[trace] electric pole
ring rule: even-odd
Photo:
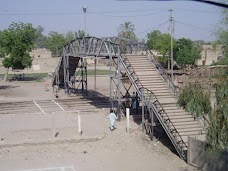
[[[84,26],[85,38],[86,36],[86,18],[87,6],[85,5],[83,6],[84,18]]]
[[[173,58],[173,37],[174,25],[172,13],[174,10],[172,9],[168,10],[170,11],[170,20],[169,18],[170,24],[170,29],[171,43],[171,51],[170,55],[171,63],[171,76],[172,82],[174,80],[173,73],[173,67],[174,63]],[[170,63],[168,60],[168,66],[169,64],[168,68],[170,68]]]

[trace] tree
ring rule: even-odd
[[[209,95],[204,93],[200,85],[196,84],[190,84],[184,88],[180,94],[178,98],[178,102],[177,103],[187,111],[193,114],[197,118],[203,115],[206,115],[210,113],[211,111],[211,104]]]
[[[36,48],[46,48],[46,46],[47,36],[43,35],[44,28],[40,26],[39,25],[36,29],[37,33],[37,38],[35,44]]]
[[[155,30],[147,34],[147,43],[150,49],[153,49],[159,51],[162,55],[162,57],[158,57],[159,62],[165,67],[167,66],[168,57],[171,47],[171,38],[169,34],[163,33],[162,34],[159,30]],[[175,43],[175,39],[173,42]]]
[[[53,32],[53,31],[49,33],[47,38],[46,47],[52,52],[52,56],[56,56],[60,55],[60,54],[62,51],[62,49],[66,43],[67,43],[65,38],[64,35],[57,32]]]
[[[170,52],[171,44],[171,39],[170,35],[165,33],[162,33],[158,30],[154,30],[156,31],[153,31],[147,34],[147,42],[148,46],[152,49],[157,50],[164,56],[162,57],[166,57],[168,52]]]
[[[219,79],[216,80],[217,84],[216,85],[216,90],[215,94],[216,100],[215,108],[214,110],[209,117],[210,122],[207,135],[207,141],[209,145],[209,147],[213,152],[228,151],[228,98],[228,77],[227,71],[224,73],[219,73]],[[217,44],[223,45],[224,51],[224,58],[220,61],[217,63],[220,64],[228,65],[228,29],[227,31],[228,25],[228,9],[223,9],[222,12],[222,18],[220,23],[220,27],[217,31]],[[228,0],[224,0],[224,2],[228,3]]]
[[[70,31],[65,34],[65,39],[66,43],[68,43],[75,39],[75,35],[74,32]]]
[[[126,22],[122,24],[118,27],[118,36],[124,38],[132,40],[137,40],[136,36],[134,32],[135,31],[134,24],[131,22]]]
[[[199,45],[193,43],[190,39],[182,38],[177,40],[175,45],[174,48],[174,58],[177,63],[183,65],[189,64],[193,65],[194,64],[196,60],[200,58],[200,55],[201,49]]]
[[[79,31],[75,32],[75,37],[78,38],[88,37],[89,36],[88,32],[87,35],[84,30],[77,30]]]
[[[3,58],[4,56],[4,51],[2,46],[1,45],[1,41],[3,40],[2,37],[2,31],[0,31],[0,58]]]
[[[220,23],[220,25],[217,30],[216,32],[217,40],[217,44],[223,45],[224,54],[224,58],[216,64],[221,64],[228,65],[228,28],[227,30],[228,26],[228,9],[223,8],[221,12],[222,16]],[[228,0],[223,0],[224,3],[228,3]]]
[[[4,30],[1,34],[1,38],[0,45],[3,49],[4,58],[3,62],[3,66],[6,68],[5,81],[7,80],[8,75],[8,71],[11,66],[14,69],[23,69],[29,67],[31,67],[32,63],[32,58],[29,53],[34,47],[35,42],[37,35],[36,29],[34,28],[33,28],[32,24],[25,24],[21,22],[17,23],[12,23],[9,27],[8,29]]]
[[[159,30],[155,30],[147,34],[147,43],[150,49],[155,49],[156,51],[156,43],[158,39],[161,35],[162,34]]]
[[[214,150],[212,151],[217,151],[228,150],[228,103],[228,80],[226,79],[216,85],[216,106],[214,110],[209,117],[210,122],[207,135],[207,141],[209,144],[210,149]]]

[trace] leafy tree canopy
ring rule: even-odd
[[[124,38],[132,40],[137,40],[136,36],[134,32],[135,31],[135,27],[133,23],[131,22],[125,22],[119,26],[118,29],[118,36]]]
[[[226,150],[228,150],[228,104],[227,106],[228,100],[228,80],[224,80],[216,85],[216,106],[214,110],[209,116],[210,122],[208,130],[207,139],[211,149],[215,151]]]
[[[78,38],[88,37],[89,35],[87,32],[86,34],[84,30],[77,30],[79,31],[75,32],[75,37]]]
[[[3,43],[0,42],[0,59],[1,58],[5,57],[4,56],[4,51],[2,46],[1,45]],[[0,40],[1,42],[2,40],[2,31],[0,31]]]
[[[75,35],[74,32],[70,31],[65,34],[65,39],[66,43],[70,42],[75,39]]]
[[[39,25],[36,29],[37,33],[37,38],[35,42],[36,49],[37,48],[46,48],[46,46],[47,36],[43,35],[44,28],[40,26]]]
[[[3,63],[4,67],[8,68],[12,67],[14,69],[23,69],[27,67],[31,67],[32,62],[32,58],[29,54],[34,47],[35,42],[37,35],[36,29],[34,28],[33,28],[32,24],[27,24],[20,22],[18,23],[12,23],[9,27],[8,29],[4,30],[1,34],[1,38],[0,45],[3,50],[4,55],[8,56],[3,61]]]
[[[211,104],[210,99],[208,94],[205,94],[199,84],[190,84],[184,88],[180,95],[178,99],[178,104],[182,107],[186,109],[186,111],[187,111],[193,114],[197,118],[203,115],[209,114],[211,111]]]
[[[182,38],[177,40],[175,45],[174,48],[174,58],[177,63],[180,64],[184,65],[189,64],[194,64],[196,60],[200,58],[200,54],[201,50],[200,46],[193,43],[190,39]]]
[[[161,53],[162,53],[163,57],[167,56],[167,53],[170,52],[171,44],[171,38],[169,34],[163,33],[162,34],[159,30],[155,30],[147,34],[147,42],[148,46],[152,49],[157,50]],[[175,43],[175,40],[174,41]]]
[[[67,43],[65,38],[64,35],[57,32],[52,32],[54,31],[50,32],[47,38],[46,47],[51,51],[53,56],[57,56],[60,55],[60,54],[62,51],[63,46]]]
[[[217,39],[217,44],[223,45],[224,54],[224,58],[216,64],[219,64],[228,65],[228,28],[227,30],[228,26],[228,9],[224,9],[226,8],[222,9],[221,13],[222,19],[221,17],[219,28],[218,28],[216,33]],[[223,2],[227,4],[228,2],[228,0],[223,0]]]

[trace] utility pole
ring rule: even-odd
[[[85,5],[83,6],[84,18],[84,26],[85,38],[86,36],[86,18],[87,6]]]
[[[172,13],[174,10],[172,9],[168,10],[170,11],[170,17],[169,22],[170,20],[170,28],[171,42],[171,53],[170,54],[171,58],[170,56],[171,60],[171,76],[172,82],[174,80],[173,73],[173,67],[174,63],[173,58],[173,37],[174,25]],[[170,65],[170,62],[168,62],[168,65]],[[169,69],[169,66],[168,67]]]

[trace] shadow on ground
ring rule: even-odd
[[[105,109],[110,108],[110,101],[109,97],[108,97],[104,95],[99,92],[91,90],[88,90],[86,95],[82,90],[77,90],[70,92],[70,95],[69,96],[73,97],[79,95],[83,97],[81,98],[88,100],[88,103],[94,106],[99,109],[105,108],[107,108]]]
[[[0,89],[8,89],[20,87],[21,86],[17,86],[7,85],[0,85]]]
[[[11,82],[18,81],[33,81],[42,82],[43,80],[43,78],[35,77],[27,77],[23,79],[16,79],[12,78],[8,80]]]

